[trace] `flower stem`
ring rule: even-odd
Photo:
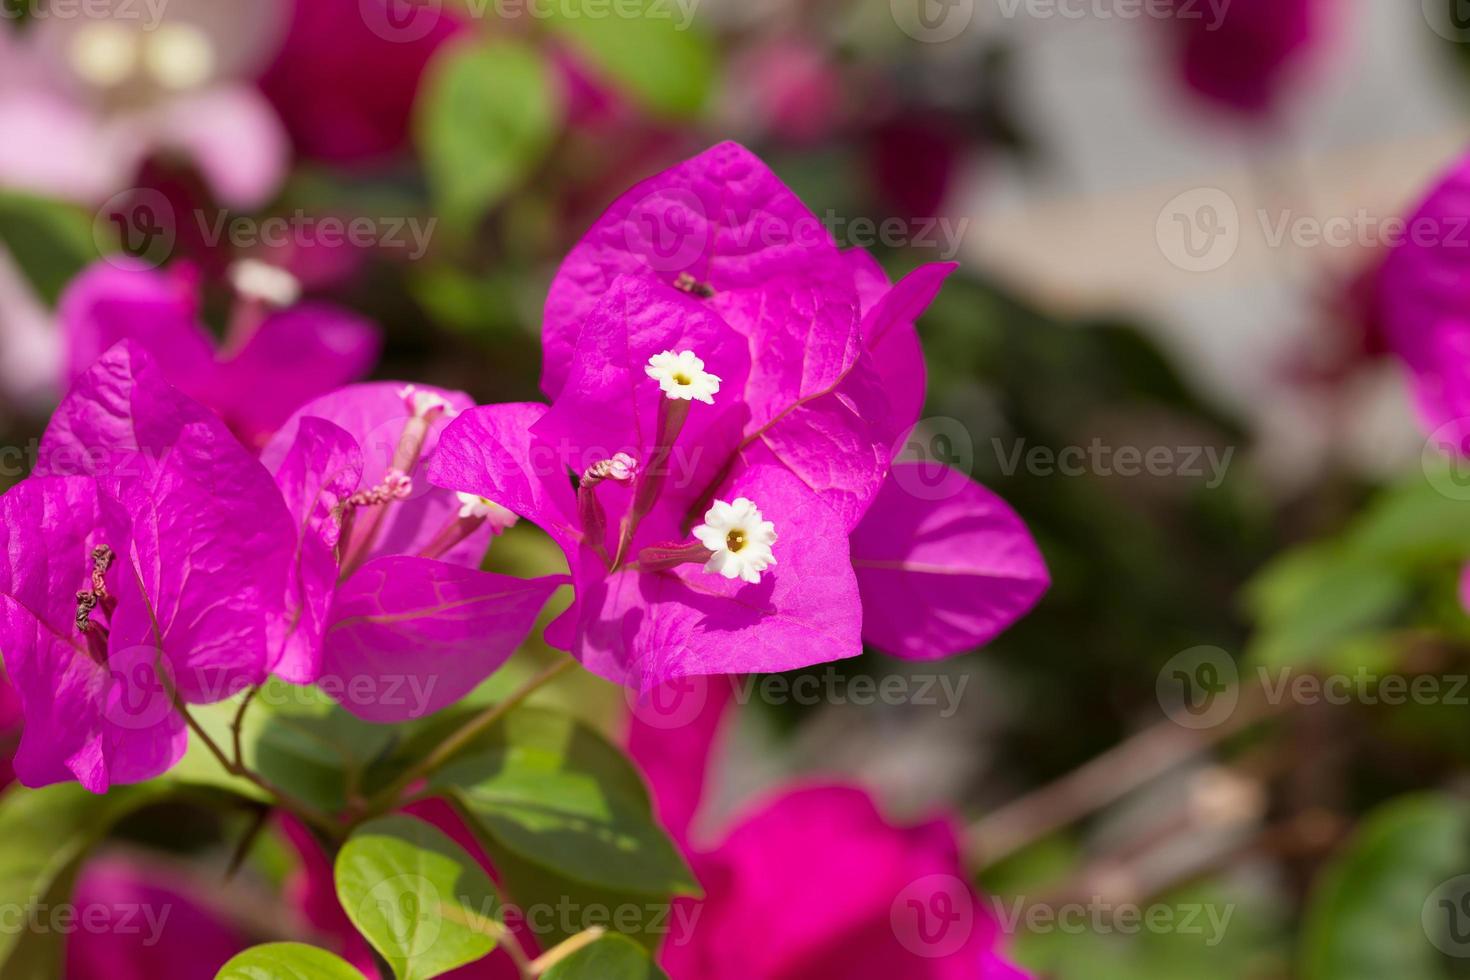
[[[245,779],[269,794],[277,805],[326,833],[334,840],[341,839],[343,828],[336,820],[307,803],[280,789],[247,767],[231,760],[220,746],[193,716],[183,702],[176,697],[175,704],[194,736],[199,738],[224,769],[230,775]]]
[[[399,776],[373,798],[367,812],[368,817],[393,809],[404,792],[451,761],[472,742],[502,719],[539,689],[574,667],[577,662],[569,657],[562,657],[554,664],[535,675],[504,700],[489,706],[471,718],[442,742],[431,752]]]

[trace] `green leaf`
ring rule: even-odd
[[[556,964],[543,975],[543,980],[668,980],[667,975],[653,963],[647,950],[625,937],[613,934],[599,939]]]
[[[718,57],[711,38],[691,23],[685,23],[679,5],[656,0],[637,0],[617,3],[612,11],[596,0],[571,0],[555,5],[549,26],[591,65],[654,114],[675,118],[695,117],[708,101],[717,77]],[[638,7],[636,15],[624,16],[623,10]]]
[[[434,786],[450,792],[487,836],[528,861],[585,884],[643,895],[699,894],[697,885],[679,853],[653,817],[647,791],[636,769],[617,748],[571,717],[538,708],[520,708],[487,733],[479,751],[442,770],[433,780]]]
[[[1347,847],[1322,874],[1309,902],[1304,923],[1300,977],[1305,980],[1445,980],[1450,974],[1427,929],[1436,922],[1434,900],[1442,885],[1470,869],[1470,805],[1442,795],[1399,798],[1368,815]]]
[[[490,208],[529,177],[550,148],[560,128],[563,112],[554,73],[539,50],[515,41],[502,39],[475,45],[453,46],[437,58],[419,98],[416,122],[417,140],[441,216],[452,228],[464,233]]]
[[[87,265],[99,257],[99,245],[95,242],[92,218],[77,208],[47,199],[9,193],[0,193],[0,242],[19,266],[27,279],[48,305],[54,305],[65,286]]]
[[[39,901],[55,904],[66,900],[75,874],[87,852],[122,818],[168,794],[168,788],[158,784],[119,787],[104,796],[96,796],[74,784],[63,784],[38,790],[13,787],[0,796],[0,908],[24,909]],[[0,929],[0,976],[45,976],[44,963],[53,963],[59,953],[60,937],[55,931],[37,933],[26,929]]]
[[[1345,543],[1353,553],[1362,557],[1407,568],[1423,568],[1444,563],[1457,563],[1470,553],[1470,508],[1464,500],[1461,471],[1451,463],[1430,459],[1408,477],[1379,494],[1349,530]]]
[[[334,868],[338,897],[349,918],[393,969],[399,980],[424,980],[483,958],[495,948],[499,913],[494,884],[476,861],[449,837],[423,821],[400,815],[373,820],[356,829],[340,852]]]
[[[257,946],[240,953],[223,966],[216,976],[216,980],[363,980],[363,975],[355,968],[331,952],[301,943],[282,942]]]
[[[1246,602],[1257,621],[1257,629],[1246,658],[1261,666],[1282,667],[1318,663],[1333,656],[1365,632],[1389,624],[1408,603],[1413,593],[1412,582],[1381,561],[1356,558],[1332,541],[1289,552],[1271,564],[1247,586]]]

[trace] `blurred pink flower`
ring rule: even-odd
[[[691,831],[719,752],[735,689],[729,677],[694,677],[673,681],[636,704],[627,738],[628,749],[650,783],[659,817],[687,855],[707,894],[700,907],[672,917],[676,927],[665,942],[661,960],[673,980],[891,980],[1025,980],[1025,976],[1002,957],[999,922],[970,883],[960,852],[958,824],[947,815],[908,827],[887,821],[865,789],[839,784],[788,786],[722,831],[713,846]]]
[[[1409,368],[1418,408],[1426,428],[1435,432],[1437,443],[1450,452],[1470,456],[1470,243],[1462,232],[1470,218],[1470,155],[1462,156],[1435,185],[1405,223],[1409,232],[1387,255],[1377,281],[1379,310],[1389,345]]]
[[[284,132],[268,103],[251,86],[240,82],[273,46],[280,12],[274,1],[243,5],[217,0],[171,0],[158,23],[151,23],[135,5],[116,0],[98,0],[107,17],[44,18],[22,33],[7,24],[0,25],[0,61],[7,65],[0,93],[0,185],[94,205],[129,186],[143,162],[157,152],[180,153],[200,169],[218,201],[237,209],[259,207],[275,193],[286,173],[289,151]]]
[[[769,132],[780,139],[795,143],[813,143],[831,135],[842,122],[843,81],[837,66],[820,46],[795,36],[776,38],[738,52],[731,63],[728,89],[733,111],[746,124]]]
[[[405,149],[413,107],[421,76],[439,46],[457,34],[463,25],[439,4],[419,4],[393,0],[296,0],[284,46],[258,81],[261,89],[277,109],[300,155],[340,164],[374,162]]]
[[[1025,976],[999,956],[999,924],[969,882],[958,851],[958,827],[946,817],[907,827],[888,822],[865,790],[840,784],[789,789],[738,821],[714,850],[693,856],[693,865],[707,893],[689,934],[672,933],[663,949],[662,964],[674,980],[893,980],[1020,980]]]
[[[66,938],[66,980],[211,980],[225,963],[248,944],[243,936],[207,907],[203,898],[192,886],[161,869],[131,858],[103,857],[88,862],[77,884],[72,901],[77,911],[78,928]],[[106,928],[87,928],[87,921],[106,923]]]
[[[96,263],[70,284],[58,304],[68,384],[88,370],[95,359],[121,339],[139,341],[154,357],[170,382],[215,411],[248,444],[259,448],[301,404],[364,376],[375,362],[382,343],[378,328],[350,311],[320,302],[297,302],[299,284],[285,271],[258,263],[242,263],[236,270],[237,304],[223,345],[217,345],[202,323],[198,282],[186,265],[158,272],[135,260],[115,259]]]
[[[1176,0],[1169,26],[1175,30],[1181,69],[1186,83],[1203,97],[1233,111],[1256,115],[1270,109],[1301,60],[1323,37],[1323,0],[1232,0],[1217,11],[1209,5]]]

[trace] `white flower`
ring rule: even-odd
[[[462,519],[486,519],[497,534],[516,524],[518,517],[506,508],[483,497],[464,492],[457,492],[457,496],[462,505],[457,516]]]
[[[228,273],[230,281],[237,292],[243,296],[280,308],[290,307],[299,300],[302,290],[300,281],[287,270],[255,259],[243,259],[231,265]]]
[[[705,523],[693,529],[693,534],[712,554],[704,566],[706,572],[718,573],[729,579],[739,578],[750,583],[759,583],[761,573],[776,562],[772,549],[778,538],[773,522],[764,520],[758,507],[749,499],[742,497],[732,503],[716,500],[704,517]]]
[[[691,351],[672,352],[665,351],[651,357],[645,369],[647,375],[659,382],[662,390],[670,399],[685,400],[698,400],[707,404],[713,404],[713,397],[720,389],[721,379],[705,371],[704,362]]]

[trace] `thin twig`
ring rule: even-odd
[[[249,689],[244,696],[231,724],[234,756],[236,765],[241,768],[245,767],[242,739],[243,725],[247,710],[253,702],[260,690],[259,685]]]
[[[1283,704],[1271,702],[1256,684],[1240,688],[1240,700],[1230,718],[1208,729],[1188,729],[1171,720],[1159,722],[1054,782],[1007,805],[973,824],[968,835],[971,853],[981,870],[1110,804],[1232,736],[1282,711]]]
[[[235,764],[212,737],[193,716],[182,701],[176,701],[176,705],[194,736],[199,738],[228,774],[247,780],[269,794],[277,805],[327,833],[334,839],[340,839],[343,828],[336,820],[274,785],[247,767]]]
[[[369,815],[385,812],[396,806],[401,795],[416,783],[430,775],[451,761],[472,742],[502,719],[539,689],[576,665],[576,661],[568,657],[564,657],[531,678],[504,700],[490,706],[473,717],[438,745],[435,749],[404,772],[376,795],[368,809]]]

